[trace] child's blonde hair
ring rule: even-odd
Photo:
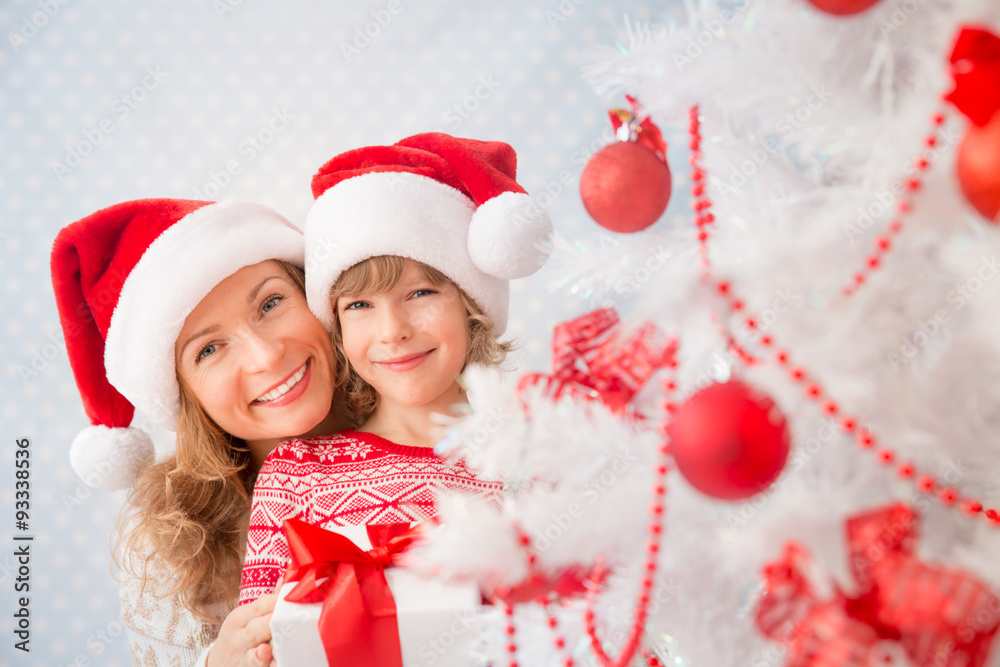
[[[403,275],[407,262],[412,262],[431,283],[437,286],[455,285],[467,313],[468,348],[463,371],[470,363],[502,368],[508,354],[514,347],[513,343],[499,340],[493,331],[493,322],[457,284],[435,268],[418,261],[392,255],[381,255],[364,260],[348,268],[339,276],[330,293],[330,304],[336,314],[338,299],[368,292],[384,293],[394,288]],[[359,422],[365,420],[376,408],[378,397],[376,390],[362,378],[350,365],[345,353],[340,321],[338,313],[331,337],[337,361],[337,387],[346,396],[347,406]]]

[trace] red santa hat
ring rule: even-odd
[[[316,201],[309,212],[305,228],[307,296],[311,310],[330,329],[335,321],[329,302],[330,291],[343,271],[361,261],[378,255],[396,255],[416,260],[436,268],[460,286],[492,320],[496,334],[505,331],[508,315],[509,279],[529,276],[542,266],[551,251],[552,224],[546,211],[528,196],[516,181],[516,154],[509,144],[456,138],[442,133],[417,134],[390,146],[370,146],[341,153],[322,166],[311,182]]]
[[[269,259],[280,259],[301,266],[303,261],[302,233],[286,219],[266,206],[243,201],[213,202],[165,199],[146,199],[121,203],[97,212],[64,228],[55,239],[51,260],[53,285],[68,355],[91,425],[74,438],[69,457],[75,470],[91,486],[109,491],[132,486],[140,470],[153,461],[153,445],[146,432],[130,426],[136,409],[169,430],[176,430],[179,408],[179,386],[176,378],[174,345],[187,316],[218,283],[241,268]]]

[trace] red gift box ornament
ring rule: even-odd
[[[553,375],[533,373],[523,375],[518,386],[519,393],[529,387],[543,385],[553,400],[568,395],[588,401],[599,399],[615,414],[621,415],[626,413],[634,396],[657,370],[673,365],[677,346],[676,341],[667,341],[654,325],[646,324],[626,334],[614,309],[599,309],[556,326],[552,338]]]
[[[289,602],[310,603],[323,602],[318,626],[329,665],[351,665],[355,667],[402,667],[403,663],[397,622],[395,602],[385,577],[384,569],[393,565],[395,557],[410,547],[418,536],[418,527],[403,523],[366,526],[373,550],[363,551],[346,537],[294,519],[283,522],[291,555],[291,563],[284,582],[299,582],[285,598]]]
[[[910,507],[899,504],[855,516],[847,521],[851,570],[861,592],[851,597],[838,590],[824,601],[815,593],[806,574],[810,556],[800,544],[788,543],[782,559],[764,567],[764,594],[757,608],[756,623],[763,635],[787,645],[787,667],[861,667],[888,662],[887,642],[897,643],[913,667],[982,667],[989,658],[990,647],[1000,625],[1000,597],[965,571],[922,562],[914,553],[919,517]]]

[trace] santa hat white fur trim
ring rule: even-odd
[[[497,336],[507,328],[509,289],[507,281],[485,272],[475,264],[469,253],[469,227],[476,211],[475,204],[458,190],[428,177],[406,172],[373,172],[344,180],[322,194],[310,209],[305,226],[306,266],[306,292],[311,311],[332,331],[335,318],[329,299],[331,289],[342,272],[360,261],[379,255],[395,255],[420,261],[440,271],[463,289],[492,321]]]
[[[70,451],[70,462],[76,473],[92,488],[109,492],[131,487],[142,470],[154,461],[154,446],[148,434],[137,428],[114,428],[98,425],[85,428],[74,438]]]
[[[106,335],[105,364],[108,381],[140,411],[168,430],[175,431],[179,409],[179,390],[176,377],[174,346],[186,317],[217,284],[243,267],[272,259],[280,259],[299,266],[303,265],[303,238],[301,232],[284,217],[265,205],[240,201],[227,201],[201,207],[169,227],[151,243],[124,282]]]
[[[514,192],[504,192],[479,205],[471,220],[468,241],[468,251],[475,265],[488,274],[506,279],[522,278],[535,273],[546,261],[551,252],[553,227],[547,212],[534,200],[526,194]]]

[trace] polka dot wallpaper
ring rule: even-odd
[[[317,167],[335,154],[354,147],[392,142],[414,133],[432,130],[511,143],[519,154],[519,182],[549,210],[559,234],[571,240],[599,232],[579,201],[578,178],[587,156],[611,137],[605,111],[623,99],[597,95],[581,76],[577,54],[591,46],[615,44],[625,19],[670,22],[680,9],[667,1],[654,6],[632,0],[503,0],[356,0],[352,2],[233,0],[13,0],[0,5],[0,292],[2,441],[0,445],[0,600],[0,664],[41,666],[131,664],[121,624],[108,542],[122,499],[88,489],[69,467],[67,453],[74,434],[87,423],[64,348],[50,283],[48,261],[52,241],[61,227],[112,203],[142,197],[253,199],[274,207],[300,225],[311,203],[310,179]],[[550,287],[551,277],[544,274],[513,283],[510,334],[522,343],[518,357],[523,369],[547,370],[549,334],[554,324],[580,313],[583,306]],[[15,527],[17,440],[27,438],[31,473],[28,530]],[[15,650],[15,596],[30,595],[30,654]],[[30,593],[16,593],[18,569],[13,537],[31,535]],[[158,445],[169,447],[169,436],[157,434]]]

